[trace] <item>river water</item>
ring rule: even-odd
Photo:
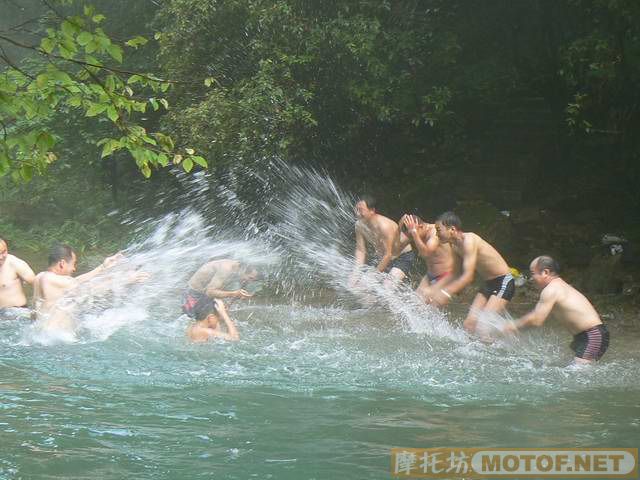
[[[235,344],[188,344],[184,335],[187,321],[147,318],[140,312],[108,311],[105,315],[129,321],[108,337],[66,345],[25,345],[21,320],[1,322],[0,446],[0,478],[233,478],[326,479],[389,478],[389,450],[393,447],[635,447],[640,436],[638,332],[612,329],[612,346],[600,366],[579,370],[565,367],[571,357],[565,332],[548,329],[514,347],[471,343],[416,333],[385,311],[254,303],[233,309],[243,339]]]
[[[225,188],[223,206],[234,226],[187,212],[149,223],[127,249],[127,269],[141,268],[152,274],[148,283],[116,288],[116,292],[100,296],[89,291],[79,303],[78,336],[73,342],[43,336],[27,319],[0,320],[0,479],[60,478],[143,479],[205,478],[343,479],[390,478],[390,449],[394,447],[636,447],[640,438],[640,361],[638,328],[611,324],[611,347],[597,367],[578,369],[566,366],[570,363],[569,334],[553,325],[524,335],[520,340],[487,345],[468,339],[459,327],[467,305],[457,303],[445,315],[417,304],[408,289],[388,293],[371,271],[364,297],[356,299],[345,292],[344,280],[353,263],[345,251],[352,249],[352,199],[324,177],[298,170],[283,198],[269,201],[269,228],[263,228],[252,208]],[[230,305],[242,338],[236,343],[189,344],[184,334],[189,321],[179,313],[180,295],[189,276],[200,263],[215,255],[249,258],[267,273],[270,286],[251,300]],[[324,300],[316,277],[322,277],[322,289],[338,293]],[[199,189],[210,196],[213,187]]]

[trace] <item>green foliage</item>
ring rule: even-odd
[[[327,157],[362,147],[362,130],[373,124],[420,130],[423,126],[434,127],[451,115],[452,89],[445,83],[446,73],[455,63],[459,48],[456,35],[441,33],[440,14],[432,9],[443,2],[430,2],[424,6],[417,2],[400,5],[376,1],[336,1],[317,3],[302,1],[235,1],[231,2],[175,0],[165,6],[159,16],[160,60],[169,76],[198,76],[204,71],[211,73],[200,88],[187,91],[177,87],[172,101],[178,106],[167,117],[166,127],[175,129],[179,136],[219,162],[237,158],[274,154],[288,156],[306,155]]]
[[[108,156],[119,150],[127,150],[145,177],[150,177],[152,169],[167,166],[166,157],[184,154],[184,149],[176,149],[173,141],[158,143],[159,132],[149,132],[141,122],[151,106],[154,111],[169,109],[169,101],[163,97],[171,86],[171,82],[153,75],[129,71],[121,67],[125,48],[136,49],[148,42],[145,38],[138,35],[120,44],[110,38],[101,26],[106,16],[96,13],[92,6],[85,4],[82,14],[62,17],[55,26],[48,27],[38,46],[31,46],[0,34],[0,42],[33,51],[35,57],[19,65],[14,64],[4,53],[2,57],[9,67],[0,74],[0,120],[3,131],[0,137],[0,175],[10,174],[14,180],[30,180],[34,174],[43,174],[58,157],[55,152],[60,139],[50,122],[57,111],[94,118],[99,122],[107,122],[111,127],[96,145],[103,146],[102,157]],[[186,158],[193,162],[192,155],[187,154]],[[200,161],[199,165],[206,167],[206,161]]]

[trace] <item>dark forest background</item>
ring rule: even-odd
[[[394,218],[409,210],[430,219],[448,208],[460,213],[466,228],[487,236],[520,269],[538,253],[550,252],[571,268],[589,269],[606,255],[600,236],[611,232],[629,239],[623,263],[634,268],[633,244],[640,245],[640,87],[640,3],[634,0],[225,0],[111,0],[91,2],[106,18],[102,27],[113,39],[143,35],[152,41],[124,58],[126,69],[154,72],[175,82],[168,94],[170,110],[151,112],[143,120],[147,126],[167,132],[206,157],[213,176],[240,164],[257,168],[269,158],[279,157],[292,164],[324,169],[348,191],[373,193],[378,199],[381,212]],[[156,193],[180,187],[171,169],[159,169],[147,180],[124,152],[102,160],[95,143],[111,125],[59,111],[46,120],[60,138],[58,158],[45,175],[17,185],[8,176],[0,179],[0,230],[19,248],[37,250],[52,237],[64,237],[89,249],[117,244],[124,228],[106,214],[114,209],[125,210]],[[48,23],[56,21],[48,2],[0,0],[0,31],[27,43],[35,43]],[[5,53],[15,62],[31,62],[29,51],[0,40]],[[85,2],[53,3],[68,15],[83,7]],[[623,284],[597,286],[593,289],[621,291]],[[598,270],[587,270],[594,278],[606,275]],[[160,208],[149,201],[150,214]],[[612,260],[600,260],[608,269]]]

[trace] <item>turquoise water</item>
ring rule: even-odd
[[[465,342],[457,325],[463,310],[451,314],[452,325],[427,317],[408,323],[385,311],[312,306],[299,304],[271,305],[263,302],[232,307],[243,339],[237,343],[188,344],[184,335],[186,319],[129,309],[109,309],[83,327],[78,343],[43,345],[34,340],[33,332],[20,319],[0,322],[0,478],[138,478],[142,479],[203,478],[345,479],[390,478],[390,447],[471,447],[637,447],[640,431],[638,330],[612,327],[611,349],[597,368],[578,370],[565,367],[571,359],[566,331],[549,328],[529,334],[518,345],[487,345]]]

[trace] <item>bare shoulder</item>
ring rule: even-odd
[[[568,285],[563,282],[551,282],[543,289],[540,295],[541,300],[548,301],[557,299],[560,294],[565,290]]]
[[[464,241],[463,239],[463,245],[465,250],[470,251],[477,250],[479,245],[482,240],[477,234],[471,232],[467,232],[463,234]]]
[[[21,266],[22,264],[26,265],[26,262],[23,261],[17,257],[11,254],[8,254],[7,257],[5,264],[9,266],[10,268],[14,269],[17,267]]]
[[[389,218],[385,216],[378,214],[378,217],[376,218],[379,229],[384,232],[387,233],[395,232],[398,227],[398,223]]]

